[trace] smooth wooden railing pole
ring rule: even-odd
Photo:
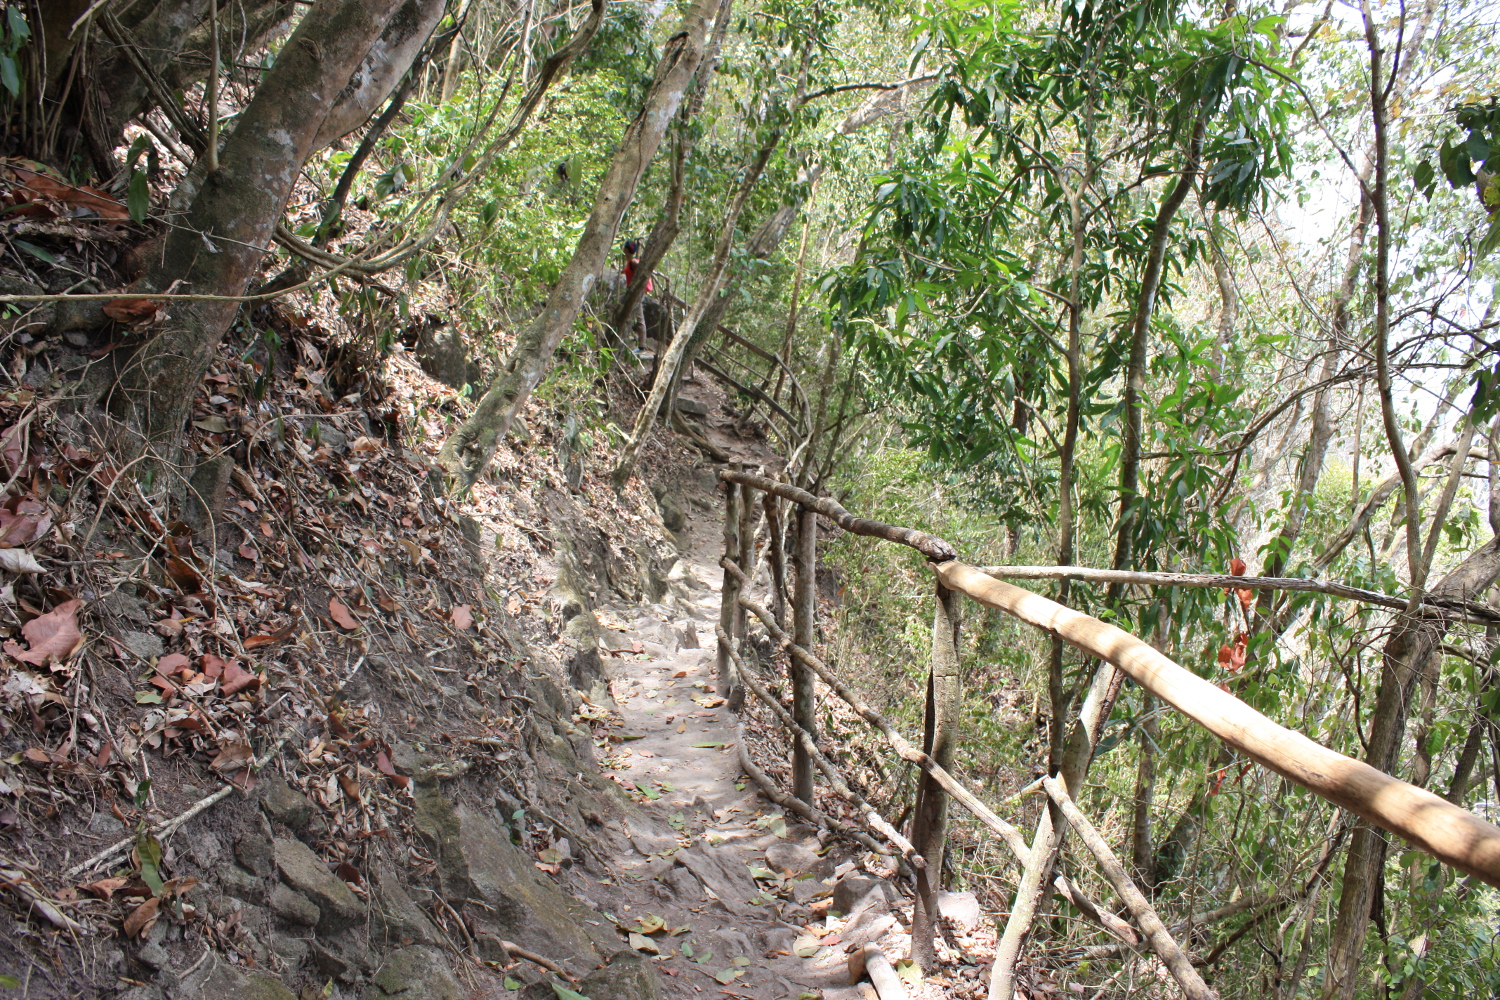
[[[797,533],[794,567],[796,575],[794,601],[794,642],[805,649],[813,649],[815,633],[817,512],[800,504],[797,509]],[[793,694],[793,718],[812,738],[816,740],[815,678],[811,671],[795,657],[788,660]],[[813,762],[800,742],[793,741],[793,794],[811,804],[814,800],[814,785]]]
[[[962,595],[937,582],[924,733],[924,751],[943,769],[951,767],[960,712],[961,694],[958,649]],[[936,892],[943,887],[942,868],[948,829],[949,796],[934,778],[925,771],[920,774],[913,824],[913,843],[928,862],[929,895],[918,897],[914,906],[910,957],[925,973],[935,964],[934,940]]]
[[[724,548],[726,560],[736,563],[740,555],[739,524],[740,490],[734,483],[725,482]],[[726,572],[722,582],[720,624],[724,634],[731,637],[735,635],[735,624],[744,620],[738,605],[741,584],[734,575]],[[719,697],[729,698],[732,687],[733,662],[725,638],[718,639],[716,662],[716,690]]]

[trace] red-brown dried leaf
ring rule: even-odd
[[[452,624],[461,631],[466,631],[472,628],[474,623],[471,606],[467,604],[461,604],[454,607],[451,614]]]
[[[247,651],[291,638],[295,633],[296,626],[294,622],[270,634],[257,634],[245,639],[243,645]]]
[[[171,556],[166,561],[165,567],[168,574],[176,585],[185,593],[196,593],[202,589],[202,578],[198,570],[189,563],[179,557]]]
[[[361,791],[359,783],[355,778],[346,773],[338,773],[337,780],[345,794],[351,799],[357,802],[361,800]]]
[[[241,667],[236,660],[230,660],[225,663],[220,679],[221,691],[226,697],[259,685],[261,679],[259,675],[245,670]]]
[[[80,886],[83,891],[91,894],[103,900],[109,900],[115,892],[120,890],[129,884],[129,879],[121,877],[110,877]]]
[[[68,216],[92,214],[102,219],[113,221],[128,221],[131,217],[126,207],[97,188],[70,184],[40,171],[12,161],[6,165],[20,192],[30,200],[57,202],[69,209]],[[59,214],[39,206],[20,210],[22,214]]]
[[[252,749],[248,743],[240,742],[234,742],[221,747],[215,757],[210,763],[211,768],[221,773],[236,771],[246,768],[253,760],[254,755]]]
[[[360,624],[352,615],[348,607],[336,597],[331,597],[328,604],[329,612],[333,620],[339,627],[350,630],[358,628]]]
[[[409,783],[409,778],[398,773],[393,766],[387,753],[383,750],[376,754],[376,768],[383,774],[390,778],[397,787],[404,789]]]
[[[260,554],[256,548],[247,543],[239,546],[237,551],[241,557],[252,562],[258,562],[260,559]]]
[[[117,298],[109,301],[102,307],[102,311],[107,317],[130,326],[139,326],[153,324],[165,316],[164,304],[147,298]]]
[[[82,605],[82,600],[72,599],[60,604],[50,612],[33,619],[22,626],[22,634],[31,648],[23,649],[15,641],[5,641],[4,651],[19,661],[38,666],[49,666],[66,661],[83,645],[83,636],[78,627],[77,614]]]
[[[1243,559],[1236,557],[1231,560],[1230,567],[1230,574],[1234,576],[1244,576],[1246,569],[1246,564]]]
[[[134,937],[144,934],[155,921],[160,901],[160,897],[151,897],[135,908],[125,919],[123,929],[127,938]]]
[[[201,671],[207,679],[218,679],[222,674],[226,663],[224,659],[212,653],[205,653],[200,662]]]
[[[163,656],[159,659],[155,669],[162,676],[170,677],[183,672],[191,667],[191,659],[183,653],[171,653]]]
[[[357,885],[362,884],[362,877],[358,869],[348,862],[342,862],[337,866],[336,873],[339,878],[347,882]]]
[[[15,511],[0,508],[0,548],[23,547],[41,538],[51,526],[52,520],[50,514],[42,504],[29,500],[22,500]]]

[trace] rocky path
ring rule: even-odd
[[[719,613],[721,570],[712,563],[713,540],[703,530],[688,557],[671,605],[600,607],[601,649],[609,649],[611,707],[625,722],[603,765],[642,806],[621,838],[632,850],[612,860],[616,893],[596,903],[647,954],[655,953],[666,993],[677,996],[724,995],[770,1000],[816,994],[832,1000],[864,998],[869,987],[851,987],[846,946],[884,935],[896,959],[906,950],[892,886],[864,875],[844,844],[821,844],[816,831],[786,816],[743,777],[738,761],[735,717],[713,693],[713,629]]]

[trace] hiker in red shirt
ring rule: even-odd
[[[623,246],[626,261],[623,272],[627,289],[628,288],[640,263],[639,254],[641,245],[639,239],[627,239]],[[636,306],[631,329],[638,333],[639,347],[645,351],[647,344],[647,335],[644,314],[644,297]],[[649,275],[646,280],[645,292],[649,295],[653,290],[652,280]]]

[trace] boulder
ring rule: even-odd
[[[767,865],[773,870],[794,877],[812,875],[822,878],[831,877],[835,866],[833,860],[819,856],[816,852],[802,844],[789,842],[778,842],[767,849],[766,856]]]
[[[738,852],[733,849],[708,847],[700,844],[688,850],[678,851],[676,860],[698,877],[729,912],[741,916],[750,916],[764,911],[750,904],[749,900],[761,894],[759,887],[751,878]]]
[[[945,891],[937,893],[936,911],[939,918],[949,920],[957,927],[967,932],[976,929],[984,921],[984,915],[976,896],[973,892],[952,892]]]
[[[462,1000],[467,996],[456,979],[445,956],[435,948],[421,945],[416,945],[393,952],[372,978],[372,985],[363,995],[363,1000],[386,1000],[398,997],[402,1000]]]
[[[270,838],[257,831],[250,831],[240,835],[235,842],[234,849],[236,857],[246,870],[257,876],[263,877],[271,875],[275,869],[274,848]]]
[[[279,774],[272,772],[260,781],[262,808],[271,819],[295,830],[303,830],[312,819],[314,808],[307,796],[291,787]]]
[[[540,953],[566,956],[584,965],[593,965],[602,950],[612,951],[618,945],[612,934],[584,922],[594,918],[594,913],[563,892],[536,868],[533,860],[523,855],[488,815],[467,806],[454,807],[434,786],[417,784],[413,824],[437,857],[440,892],[457,907],[472,898],[485,904],[485,919],[477,921],[482,930],[487,922],[496,936]]]
[[[870,901],[870,905],[886,908],[898,895],[893,887],[885,880],[862,876],[850,875],[841,880],[835,885],[830,909],[837,913],[846,915],[852,913],[863,904],[871,894],[877,894],[875,899]]]
[[[372,942],[378,947],[413,944],[439,944],[440,940],[437,930],[413,900],[391,870],[384,868],[377,870],[371,894]]]
[[[335,931],[352,925],[364,917],[364,907],[346,883],[328,871],[323,862],[301,841],[278,838],[275,842],[275,861],[283,882],[309,899],[320,911],[319,930],[325,932]]]
[[[272,890],[269,897],[269,906],[272,911],[287,921],[309,927],[315,927],[320,921],[321,914],[318,907],[306,897],[284,885],[278,884]]]
[[[275,976],[257,972],[243,974],[214,956],[212,970],[196,990],[185,990],[177,995],[195,1000],[297,1000],[296,996]]]
[[[610,958],[607,965],[588,974],[576,985],[576,990],[592,1000],[661,1000],[662,990],[657,972],[644,955],[634,951],[620,951]]]

